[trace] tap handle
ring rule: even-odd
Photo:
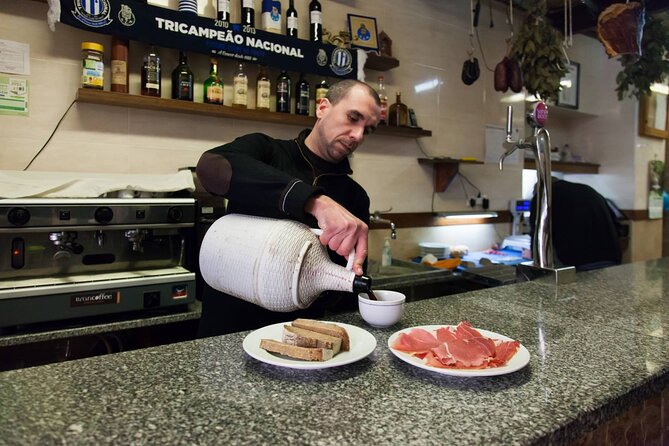
[[[511,140],[512,134],[513,109],[512,106],[507,106],[506,128],[506,136],[507,140]]]

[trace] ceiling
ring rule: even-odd
[[[571,0],[572,12],[572,28],[574,33],[591,33],[595,30],[598,16],[603,11],[612,4],[617,3],[625,3],[625,0]],[[554,26],[562,31],[564,28],[564,16],[565,0],[547,0],[548,16]],[[645,0],[646,10],[646,14],[654,14],[660,12],[669,10],[669,2],[666,0]],[[526,9],[526,5],[540,0],[513,0],[514,6],[522,9]],[[508,4],[509,0],[496,0],[501,3]]]

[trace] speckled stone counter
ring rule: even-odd
[[[0,444],[250,444],[390,444],[407,445],[478,444],[564,444],[666,387],[669,375],[669,261],[664,259],[578,274],[576,283],[559,287],[537,282],[518,284],[408,303],[401,323],[391,329],[366,329],[377,338],[378,346],[370,356],[355,363],[331,369],[301,371],[266,365],[247,356],[241,346],[246,332],[64,363],[0,373]],[[512,374],[486,378],[455,378],[419,369],[394,358],[385,344],[395,330],[415,325],[457,323],[465,318],[475,326],[520,340],[532,355],[528,366]],[[357,313],[339,315],[338,321],[366,327]]]

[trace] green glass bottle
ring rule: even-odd
[[[223,105],[224,102],[223,85],[222,81],[218,78],[217,61],[213,57],[210,61],[210,68],[209,77],[204,81],[203,88],[203,102],[207,103]]]

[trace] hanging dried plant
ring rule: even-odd
[[[556,101],[560,88],[560,80],[567,72],[562,45],[563,39],[561,33],[548,23],[546,16],[547,8],[545,0],[533,2],[528,8],[528,13],[520,30],[513,39],[512,54],[520,63],[524,81],[524,85],[529,94],[533,94],[543,100],[549,100]]]

